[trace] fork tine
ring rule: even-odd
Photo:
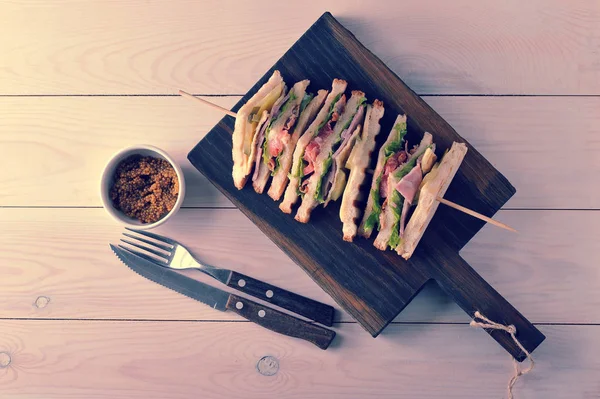
[[[159,257],[163,260],[168,262],[169,258],[169,256],[159,252],[151,248],[148,248],[144,246],[131,241],[125,239],[121,239],[121,241],[132,246],[136,247],[151,253]]]
[[[138,230],[127,227],[125,227],[125,229],[136,233],[142,235],[144,235],[153,239],[175,246],[179,244],[175,241],[167,237],[154,233],[153,233],[146,231]]]
[[[131,238],[135,240],[143,242],[153,247],[158,248],[162,250],[170,253],[173,249],[169,247],[168,246],[153,242],[144,238],[133,235],[127,233],[123,233],[124,236]]]
[[[167,266],[167,263],[163,262],[161,262],[155,258],[149,256],[145,254],[130,248],[124,246],[120,244],[117,246],[133,254],[153,263],[162,266]]]

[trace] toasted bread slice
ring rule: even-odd
[[[432,136],[429,132],[425,132],[417,150],[409,157],[407,161],[389,174],[387,186],[387,206],[385,206],[380,217],[380,230],[374,242],[374,246],[381,250],[386,250],[389,245],[394,250],[399,242],[399,226],[403,203],[403,199],[400,194],[396,191],[396,186],[400,181],[416,164],[417,159],[425,152],[427,148],[433,144]]]
[[[332,168],[330,172],[333,177],[333,182],[328,194],[323,205],[326,206],[332,201],[337,201],[342,196],[345,191],[347,180],[346,169],[346,161],[354,148],[355,144],[360,138],[362,129],[359,124],[344,142],[344,147],[340,147],[333,156]]]
[[[283,80],[280,73],[276,70],[266,83],[238,110],[236,118],[232,140],[232,150],[233,166],[232,175],[235,187],[239,189],[243,188],[252,170],[255,148],[252,144],[257,131],[258,119],[263,115],[264,111],[270,111],[275,101],[283,91]]]
[[[340,212],[340,218],[343,224],[343,239],[346,241],[352,241],[356,235],[358,227],[357,224],[360,217],[361,211],[359,204],[362,186],[366,176],[366,170],[369,165],[372,154],[375,148],[375,140],[380,131],[380,120],[384,114],[384,107],[381,101],[375,100],[373,104],[368,106],[365,118],[364,127],[362,134],[354,145],[351,157],[346,164],[346,167],[350,169],[348,181],[343,194]]]
[[[267,165],[264,161],[264,149],[268,147],[268,135],[274,120],[279,114],[281,108],[290,96],[286,92],[286,88],[284,83],[284,89],[279,98],[275,102],[267,119],[261,130],[256,133],[256,141],[253,141],[254,148],[255,168],[252,178],[253,187],[257,193],[262,194],[270,176],[270,171]]]
[[[374,211],[380,209],[382,204],[380,202],[379,193],[380,181],[387,158],[388,153],[401,149],[403,144],[404,136],[407,130],[407,119],[405,114],[398,115],[392,128],[385,142],[380,149],[379,152],[375,170],[372,177],[370,190],[369,190],[367,202],[361,223],[358,230],[358,234],[366,238],[370,237],[375,227],[379,222],[379,211]],[[351,155],[349,160],[353,160],[353,155]]]
[[[325,90],[319,90],[316,96],[310,100],[308,104],[301,112],[288,144],[285,147],[279,159],[279,167],[272,179],[268,194],[273,200],[278,201],[284,193],[287,184],[289,180],[289,175],[292,165],[294,150],[299,139],[303,135],[307,128],[315,118],[325,99],[328,92]]]
[[[327,175],[327,194],[325,198],[324,206],[327,206],[330,201],[336,201],[344,192],[347,180],[346,169],[349,156],[353,150],[356,142],[359,141],[362,129],[359,129],[365,116],[367,107],[366,104],[361,104],[358,108],[347,128],[342,131],[340,138],[340,143],[333,155],[332,167],[330,171]]]
[[[361,104],[365,101],[364,93],[360,91],[353,91],[351,97],[348,101],[343,111],[336,122],[332,133],[325,136],[319,146],[319,153],[314,164],[314,172],[309,178],[308,185],[301,204],[296,215],[295,219],[300,222],[305,223],[309,221],[312,210],[324,202],[333,181],[328,175],[331,170],[333,159],[333,154],[336,149],[336,144],[339,143],[342,131],[350,125]],[[343,95],[340,101],[344,99]]]
[[[298,191],[303,174],[303,158],[305,150],[307,146],[314,136],[318,134],[319,129],[328,117],[330,108],[337,102],[339,98],[346,89],[347,85],[346,81],[339,79],[334,79],[332,86],[332,90],[327,96],[322,108],[318,113],[315,119],[310,125],[305,132],[299,139],[294,150],[292,162],[292,168],[290,174],[290,179],[287,187],[285,191],[284,198],[279,207],[283,212],[288,214],[292,212],[292,206],[296,203],[299,196]]]
[[[404,235],[396,249],[398,254],[407,260],[411,257],[436,211],[439,204],[438,197],[443,197],[460,166],[467,152],[467,144],[454,142],[449,150],[442,158],[437,168],[430,173],[436,173],[421,187],[419,195],[419,202],[405,229]]]

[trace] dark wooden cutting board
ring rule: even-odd
[[[234,187],[232,177],[231,137],[235,119],[225,116],[188,155],[189,160],[203,174],[270,238],[300,266],[347,312],[375,337],[393,320],[421,289],[426,282],[432,279],[472,317],[477,310],[496,322],[516,325],[519,340],[531,352],[543,341],[544,336],[488,284],[457,253],[483,226],[483,222],[444,206],[439,207],[417,250],[410,260],[406,261],[392,251],[381,252],[372,245],[372,240],[358,239],[353,243],[343,242],[339,217],[339,203],[315,210],[309,224],[301,224],[279,210],[278,205],[269,196],[256,194],[249,183],[242,191]],[[384,141],[398,113],[406,113],[408,117],[408,141],[417,144],[425,131],[431,132],[440,154],[455,141],[467,142],[382,62],[367,49],[329,13],[325,13],[252,88],[233,109],[235,111],[263,85],[275,69],[279,70],[290,87],[297,80],[310,79],[309,91],[315,92],[320,88],[330,89],[333,78],[342,78],[348,81],[349,90],[359,89],[365,92],[369,100],[380,99],[385,103],[385,115],[381,122],[382,132],[378,138],[380,144]],[[445,197],[478,212],[492,216],[515,193],[515,189],[476,149],[469,145],[469,150]],[[500,331],[487,332],[518,360],[524,360],[524,355],[507,333]]]

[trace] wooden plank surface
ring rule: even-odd
[[[223,115],[213,110],[202,107],[180,97],[57,97],[31,98],[0,98],[0,169],[13,172],[0,174],[0,180],[5,188],[0,194],[0,205],[9,206],[101,206],[100,189],[100,177],[106,164],[113,155],[123,148],[138,144],[150,144],[165,150],[181,165],[185,175],[187,192],[184,206],[233,206],[221,194],[186,161],[187,153]],[[231,106],[237,97],[211,98],[216,103]]]
[[[18,318],[63,318],[189,320],[241,320],[232,314],[217,312],[141,278],[118,262],[108,247],[108,243],[118,241],[122,229],[114,223],[102,209],[0,209],[0,241],[2,288],[0,295],[1,317]],[[518,235],[490,226],[485,227],[462,252],[466,260],[490,283],[534,322],[551,323],[600,323],[600,276],[594,255],[596,243],[600,238],[600,213],[583,211],[500,211],[497,218],[518,229]],[[158,231],[179,240],[204,262],[233,269],[284,288],[330,304],[335,304],[315,283],[248,220],[236,209],[184,209]],[[395,320],[410,322],[466,322],[469,318],[435,286],[428,286]],[[210,279],[197,272],[189,272],[191,276],[210,283]],[[350,317],[338,309],[337,320],[350,321]],[[43,307],[36,305],[36,300],[41,297]],[[44,296],[51,300],[47,305]]]
[[[0,206],[100,206],[99,177],[106,162],[119,149],[138,143],[151,143],[169,152],[183,167],[188,189],[184,206],[232,207],[231,203],[198,173],[193,168],[186,159],[187,152],[222,116],[217,112],[180,97],[37,97],[33,98],[0,98],[0,169],[12,172],[0,174]],[[594,155],[600,148],[600,97],[426,97],[425,100],[517,187],[517,194],[505,205],[510,208],[541,208],[600,209],[600,189],[598,185],[581,183],[594,181],[600,166],[600,159]],[[211,98],[223,106],[231,107],[240,97]],[[40,170],[44,170],[44,178],[40,179]]]
[[[339,337],[330,350],[322,351],[305,342],[275,335],[248,323],[138,322],[112,322],[0,321],[0,352],[10,355],[11,364],[0,371],[0,395],[9,398],[26,398],[63,399],[75,397],[146,398],[168,398],[180,399],[200,396],[205,399],[282,397],[289,398],[466,398],[495,399],[503,397],[512,366],[504,351],[483,332],[466,325],[439,326],[391,325],[379,339],[371,339],[355,323],[338,326]],[[600,396],[598,351],[597,326],[540,326],[552,344],[539,347],[535,372],[522,378],[516,385],[518,398],[591,399]],[[270,356],[278,362],[278,371],[272,376],[260,375],[256,364],[265,356]]]
[[[99,94],[172,94],[179,87],[198,93],[237,95],[244,93],[326,9],[330,11],[419,94],[435,94],[424,99],[519,189],[506,208],[555,209],[544,211],[500,211],[497,217],[521,230],[516,237],[487,226],[462,252],[467,261],[533,321],[548,323],[600,323],[597,212],[583,210],[600,208],[596,179],[600,104],[597,97],[452,97],[439,94],[600,95],[600,9],[596,0],[472,1],[445,2],[413,0],[364,4],[339,0],[303,2],[300,8],[280,2],[175,1],[25,0],[0,3],[0,222],[0,397],[12,399],[94,397],[129,398],[247,397],[399,397],[502,398],[511,366],[504,351],[485,334],[463,325],[429,324],[467,322],[467,316],[435,287],[427,287],[395,321],[428,323],[424,325],[394,324],[374,341],[355,323],[336,324],[340,338],[325,352],[203,307],[135,277],[115,261],[105,245],[122,231],[99,209],[56,209],[47,207],[99,207],[97,187],[102,167],[112,153],[125,146],[144,141],[169,151],[184,167],[188,184],[187,207],[232,207],[185,159],[187,152],[222,116],[175,97],[86,97]],[[332,301],[296,266],[235,209],[186,209],[160,230],[183,241],[205,260],[240,270],[328,303]],[[549,339],[536,352],[537,370],[517,383],[517,398],[600,398],[597,325],[540,326]],[[256,362],[266,354],[278,358],[281,370],[272,378],[257,374]],[[214,99],[223,106],[232,106],[239,96]],[[71,93],[82,97],[54,97]],[[337,320],[350,320],[342,312]]]
[[[244,93],[301,35],[325,11],[330,11],[367,46],[419,93],[522,94],[600,94],[600,9],[596,0],[475,1],[471,0],[444,2],[414,0],[398,2],[374,2],[366,6],[362,2],[305,0],[300,7],[289,7],[287,3],[264,0],[249,2],[179,0],[175,3],[143,0],[112,1],[96,0],[91,1],[61,0],[52,2],[36,1],[3,2],[0,6],[3,22],[0,26],[0,94],[142,94],[173,93],[180,86],[199,93]]]

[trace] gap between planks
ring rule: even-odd
[[[191,323],[251,323],[250,321],[244,320],[195,320],[173,319],[135,319],[103,318],[31,318],[0,318],[0,321],[55,321],[98,322],[138,322],[142,323],[146,322]],[[467,322],[392,322],[388,325],[437,325],[441,326],[446,325],[450,325],[454,326],[463,325],[467,326],[471,324]],[[539,322],[531,324],[538,326],[600,326],[600,323],[580,323],[558,322]],[[332,325],[359,324],[354,321],[335,321]]]

